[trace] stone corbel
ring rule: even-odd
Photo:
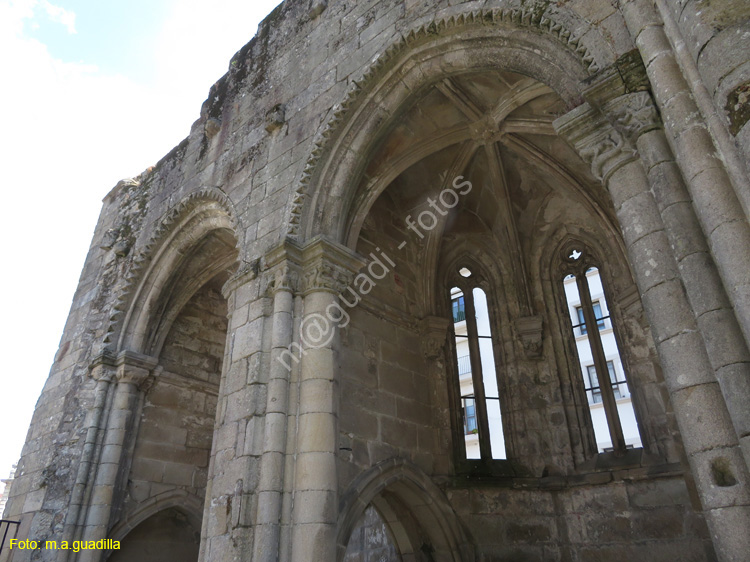
[[[312,20],[316,18],[326,9],[328,4],[327,0],[311,0],[310,3],[308,13],[308,18]]]
[[[224,298],[229,299],[230,295],[239,287],[257,278],[260,270],[260,259],[257,259],[251,262],[244,262],[243,264],[233,276],[229,278],[222,288],[221,291]]]
[[[435,316],[430,316],[423,318],[420,324],[421,342],[421,349],[424,356],[427,360],[433,360],[441,358],[443,353],[450,321],[446,318]]]
[[[119,384],[131,384],[140,390],[147,391],[153,383],[155,374],[158,374],[157,363],[157,359],[131,351],[123,351],[117,357],[116,365],[117,369],[116,373],[117,379]]]
[[[519,317],[515,322],[516,332],[527,359],[538,359],[542,357],[543,353],[543,318],[540,316]]]
[[[277,104],[267,112],[265,129],[269,134],[274,132],[282,127],[286,121],[285,108],[283,104]]]
[[[592,172],[596,178],[602,180],[605,184],[610,176],[621,167],[637,158],[636,152],[626,140],[607,120],[601,112],[586,102],[567,114],[555,120],[553,126],[558,134],[571,145],[586,163],[590,164]]]

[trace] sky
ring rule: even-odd
[[[0,0],[0,107],[4,109],[0,125],[0,358],[0,478],[6,478],[20,455],[33,412],[57,350],[74,293],[104,197],[120,179],[136,176],[161,158],[188,135],[212,84],[226,72],[231,56],[255,35],[258,24],[281,0]]]

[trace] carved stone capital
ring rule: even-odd
[[[298,292],[299,288],[299,274],[298,269],[287,263],[285,263],[266,273],[266,291],[269,295],[273,295],[280,291],[286,291],[294,294]]]
[[[116,375],[119,384],[131,384],[135,386],[140,390],[147,390],[153,382],[152,372],[156,370],[157,360],[151,357],[130,351],[122,351],[117,358],[117,370]]]
[[[543,318],[540,316],[519,317],[515,322],[516,331],[527,359],[537,359],[542,357],[543,349]]]
[[[591,107],[587,102],[567,114],[557,119],[553,123],[556,132],[574,148],[585,162],[590,164],[593,175],[605,183],[616,170],[637,158],[636,152],[620,133],[609,123],[599,111]]]
[[[302,293],[307,294],[312,292],[321,291],[330,292],[336,294],[342,293],[350,284],[354,278],[354,273],[333,263],[322,262],[320,263],[312,264],[305,268],[302,283]]]
[[[329,292],[335,294],[340,294],[349,286],[358,272],[366,265],[366,261],[348,248],[320,237],[314,239],[302,249],[302,273],[300,290],[303,295],[319,291]]]
[[[421,340],[421,349],[425,358],[434,360],[441,357],[446,341],[447,332],[450,324],[449,319],[435,316],[430,316],[423,318],[420,324]]]
[[[265,293],[271,296],[280,291],[286,291],[295,294],[300,290],[300,262],[302,258],[302,251],[293,240],[285,240],[282,244],[267,253],[264,259]]]
[[[628,141],[634,145],[639,137],[646,132],[662,127],[658,111],[649,93],[644,91],[620,96],[608,102],[603,106],[603,110],[616,130],[624,136]]]
[[[111,382],[115,379],[116,373],[116,360],[112,353],[105,351],[96,357],[89,366],[89,374],[95,381]]]

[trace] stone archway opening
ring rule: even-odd
[[[352,173],[352,189],[340,197],[346,212],[337,216],[332,232],[342,232],[340,240],[386,272],[348,303],[351,320],[342,336],[340,433],[345,436],[341,489],[386,458],[406,458],[432,477],[546,478],[549,474],[575,474],[598,462],[592,417],[586,409],[581,365],[576,361],[567,316],[561,315],[561,302],[548,280],[558,280],[556,264],[540,265],[562,233],[579,232],[602,247],[602,267],[621,307],[617,312],[634,326],[622,347],[640,386],[638,417],[665,435],[671,430],[665,409],[640,397],[660,392],[647,374],[659,369],[637,310],[634,283],[626,258],[613,202],[581,157],[557,133],[552,122],[569,110],[559,93],[531,76],[496,68],[480,72],[456,72],[416,89],[408,101],[390,109],[393,116]],[[403,560],[451,560],[449,552],[419,533],[429,529],[409,488],[392,501],[393,485],[361,503],[376,508]],[[543,551],[534,539],[536,514],[514,515],[529,533],[489,534],[484,552]],[[463,309],[460,295],[451,292],[460,282],[483,295],[484,309]],[[478,479],[474,484],[493,501],[504,494]],[[434,327],[438,335],[435,350],[425,346],[425,335]],[[515,526],[495,513],[482,519],[498,526]],[[468,515],[474,507],[459,498],[451,507]],[[477,318],[473,330],[459,331],[467,317]],[[496,434],[505,446],[503,455],[493,454]],[[552,524],[538,535],[554,544]],[[368,526],[358,518],[343,525]],[[338,550],[346,553],[348,534]]]
[[[191,240],[187,247],[167,248],[169,252],[179,255],[169,275],[163,276],[147,302],[148,319],[141,324],[148,327],[140,336],[141,348],[155,365],[150,379],[141,389],[142,395],[134,417],[131,437],[126,444],[132,452],[128,457],[126,477],[122,479],[122,491],[113,519],[119,521],[112,534],[148,506],[166,496],[178,498],[161,514],[151,515],[122,538],[122,549],[115,560],[140,560],[140,553],[163,553],[161,559],[197,560],[200,542],[202,504],[206,495],[212,446],[216,424],[219,387],[223,369],[228,329],[228,303],[221,291],[236,267],[236,239],[229,228],[212,229]],[[187,541],[181,549],[179,558],[174,558],[169,545],[177,539]],[[193,516],[188,525],[180,518],[188,503]]]
[[[387,523],[374,505],[370,504],[360,518],[352,532],[347,547],[343,562],[360,562],[368,560],[375,560],[379,562],[403,562],[403,558]]]
[[[174,507],[165,509],[147,518],[128,533],[122,542],[122,548],[114,551],[108,558],[109,562],[162,562],[166,560],[177,560],[184,561],[197,560],[200,542],[200,529],[196,527],[192,519],[180,510]]]
[[[455,514],[442,492],[421,470],[407,462],[391,459],[375,466],[355,481],[343,499],[343,507],[339,520],[337,561],[342,562],[353,562],[361,560],[374,560],[386,562],[454,562],[473,559],[467,537]]]

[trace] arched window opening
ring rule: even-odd
[[[599,270],[592,262],[584,246],[576,243],[566,247],[563,256],[564,266],[563,287],[585,393],[597,445],[598,452],[613,452],[618,455],[624,454],[626,449],[642,446],[625,368],[619,351],[613,323]]]
[[[450,290],[456,370],[460,392],[460,407],[462,414],[466,459],[507,459],[506,447],[503,426],[494,351],[495,342],[493,337],[487,296],[482,288],[467,283],[463,288],[455,287]],[[468,268],[461,268],[460,276],[467,280],[473,276]]]

